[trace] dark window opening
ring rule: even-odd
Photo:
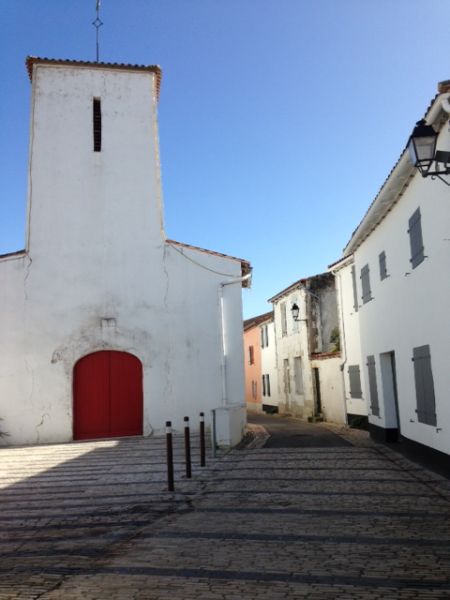
[[[93,98],[93,126],[94,148],[94,152],[101,152],[101,135],[102,131],[101,130],[102,126],[101,115],[101,101],[97,98]]]
[[[249,346],[248,348],[249,354],[249,364],[252,365],[254,364],[254,348],[253,346]]]

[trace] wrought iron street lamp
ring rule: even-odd
[[[291,308],[291,311],[293,319],[296,322],[300,320],[299,317],[299,306],[295,303],[294,303]]]
[[[447,185],[450,185],[450,183],[441,176],[446,175],[450,175],[450,152],[446,151],[436,151],[436,145],[438,134],[431,125],[427,125],[424,119],[418,121],[408,141],[407,146],[412,164],[416,167],[423,177],[431,176],[433,178],[437,177]]]

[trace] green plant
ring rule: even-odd
[[[341,350],[340,341],[340,334],[339,329],[336,325],[331,332],[330,337],[330,341],[334,346],[335,347],[331,350],[334,352],[338,352]]]

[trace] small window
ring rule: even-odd
[[[254,348],[253,346],[249,346],[248,348],[249,356],[249,363],[250,365],[254,364]]]
[[[370,271],[368,263],[362,268],[361,273],[362,296],[363,303],[366,303],[372,299],[371,291],[370,286]]]
[[[431,358],[429,345],[413,348],[413,355],[415,383],[417,407],[416,409],[418,421],[425,424],[436,426],[437,421],[436,417],[435,404],[434,384],[431,366]]]
[[[358,295],[357,290],[356,273],[355,266],[352,266],[351,274],[352,278],[353,295],[354,305],[354,311],[358,313]]]
[[[286,304],[287,303],[283,302],[280,305],[281,321],[281,325],[282,335],[283,337],[287,335],[287,325],[286,308]]]
[[[270,379],[268,374],[263,374],[262,377],[262,392],[263,396],[266,396],[270,397],[271,393],[270,392]]]
[[[253,380],[252,381],[252,398],[256,400],[257,398],[257,382]]]
[[[376,375],[376,365],[374,356],[367,356],[367,363],[369,379],[370,406],[373,415],[380,416],[380,415],[377,386]]]
[[[261,347],[263,348],[268,347],[269,343],[268,342],[268,325],[263,325],[261,328]]]
[[[388,277],[386,265],[386,255],[384,251],[379,254],[379,262],[380,280],[383,280]]]
[[[93,132],[94,148],[94,152],[100,152],[101,150],[102,125],[101,110],[101,102],[99,98],[93,98]]]
[[[425,259],[424,252],[421,223],[421,218],[420,207],[413,214],[409,220],[409,227],[408,231],[409,235],[411,255],[410,261],[413,269],[421,263]]]
[[[295,390],[296,395],[302,395],[304,392],[303,386],[302,363],[301,358],[302,357],[298,356],[294,358],[294,370]]]
[[[362,398],[361,380],[360,373],[360,369],[359,365],[352,365],[348,367],[348,371],[350,384],[350,396],[353,398]]]

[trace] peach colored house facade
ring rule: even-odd
[[[245,398],[247,409],[254,412],[262,412],[262,396],[261,389],[262,385],[261,354],[261,335],[259,325],[269,317],[273,312],[269,312],[249,319],[244,322],[244,355],[245,377]]]

